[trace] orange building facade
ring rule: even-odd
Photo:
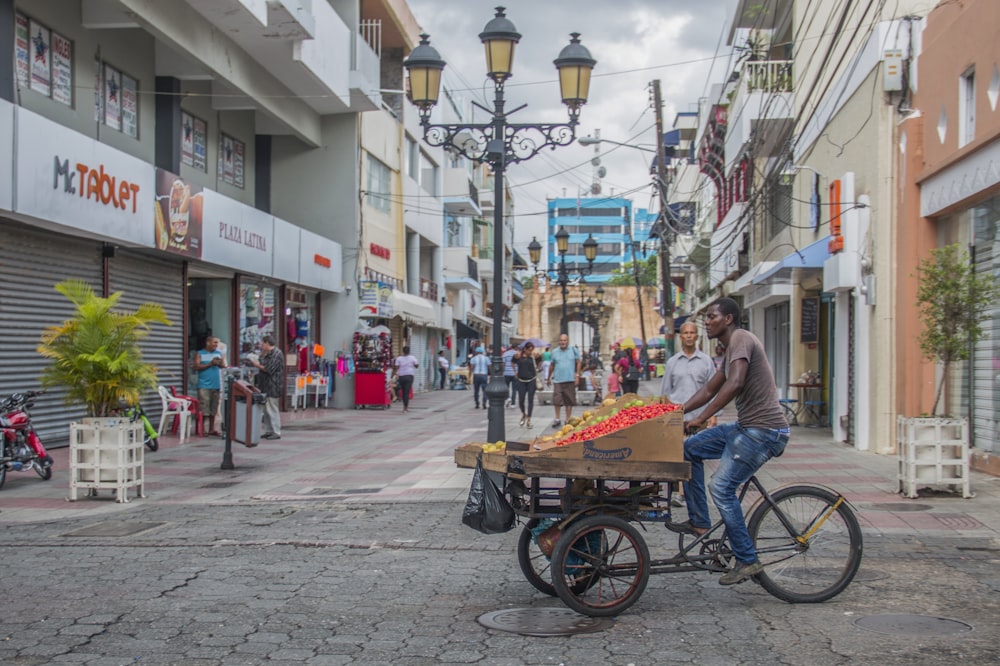
[[[910,67],[910,110],[899,125],[899,214],[896,232],[896,292],[897,314],[895,325],[896,362],[896,413],[915,417],[931,411],[939,368],[922,357],[916,341],[921,324],[916,304],[916,266],[934,248],[957,242],[970,248],[978,272],[1000,278],[1000,53],[1000,3],[995,0],[967,0],[961,3],[941,2],[926,17],[917,59]],[[942,411],[969,418],[974,467],[1000,475],[1000,304],[995,305],[982,321],[987,335],[973,350],[972,360],[946,376],[946,402]]]

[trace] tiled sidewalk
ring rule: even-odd
[[[338,500],[346,502],[399,501],[464,501],[472,471],[455,467],[451,451],[460,444],[486,438],[487,410],[474,410],[470,391],[436,391],[417,395],[406,416],[396,404],[390,410],[309,410],[287,415],[281,441],[263,441],[256,449],[233,443],[234,470],[220,470],[225,442],[217,438],[195,438],[181,444],[174,438],[164,437],[159,451],[145,453],[146,498],[119,505],[107,490],[100,497],[68,502],[68,448],[52,450],[56,466],[52,481],[42,481],[32,472],[10,472],[0,494],[0,523],[125,513],[129,507],[150,502],[209,504],[215,502]],[[967,499],[938,490],[922,492],[919,499],[909,500],[896,493],[896,458],[861,452],[831,439],[829,430],[793,427],[791,442],[783,456],[768,463],[759,475],[769,489],[791,483],[815,483],[842,490],[858,511],[865,530],[879,534],[975,537],[993,539],[1000,537],[1000,479],[973,472],[972,487],[977,496]],[[540,406],[533,412],[534,429],[518,427],[519,409],[504,408],[507,440],[526,441],[551,431],[552,406]],[[647,382],[642,392],[652,392],[657,382]]]

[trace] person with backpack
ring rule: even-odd
[[[638,360],[636,360],[633,353],[635,348],[631,339],[626,339],[622,344],[623,355],[617,362],[616,367],[620,380],[622,393],[638,393],[639,380],[641,379],[641,366]]]

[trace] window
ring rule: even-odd
[[[73,45],[71,41],[42,24],[19,13],[15,13],[15,26],[14,55],[17,85],[21,89],[29,89],[62,104],[73,107]]]
[[[406,141],[407,175],[412,179],[419,182],[419,150],[417,142],[410,137],[406,137]]]
[[[421,171],[419,181],[423,189],[430,194],[436,196],[439,194],[438,187],[438,165],[431,161],[428,155],[420,150],[420,167]]]
[[[367,160],[367,194],[366,198],[369,205],[378,210],[389,212],[391,207],[391,180],[389,167],[368,153]]]
[[[768,209],[769,213],[768,220],[768,226],[769,238],[773,238],[792,224],[792,210],[793,184],[791,179],[783,180],[771,184],[768,195],[769,201]]]
[[[139,86],[138,81],[109,64],[96,59],[94,63],[95,113],[95,120],[110,128],[133,138],[138,138],[138,106],[137,93]]]
[[[207,123],[201,119],[182,111],[181,116],[181,163],[207,173]]]
[[[221,181],[230,185],[243,189],[244,185],[245,155],[245,143],[221,132],[219,146],[218,175]]]
[[[976,97],[975,82],[975,68],[970,68],[960,77],[959,118],[960,123],[958,140],[959,148],[971,142],[975,137],[975,101]]]

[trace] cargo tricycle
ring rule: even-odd
[[[670,501],[676,482],[686,479],[685,463],[615,463],[601,467],[632,467],[636,469],[607,469],[607,473],[581,479],[574,470],[547,469],[541,477],[530,462],[508,475],[507,492],[515,511],[527,520],[519,536],[517,550],[518,563],[527,580],[541,592],[558,597],[572,610],[590,616],[616,616],[640,599],[651,574],[699,571],[722,573],[730,569],[733,560],[723,523],[719,520],[702,536],[675,534],[664,528],[670,519]],[[752,578],[775,597],[791,603],[814,603],[828,600],[845,589],[859,569],[862,555],[862,535],[857,519],[842,494],[818,485],[789,485],[769,493],[754,476],[740,489],[739,500],[753,502],[747,514],[749,532],[765,570]],[[676,535],[677,551],[668,557],[652,557],[647,540],[658,546]],[[516,469],[521,461],[512,453],[510,465]]]
[[[517,558],[524,576],[539,592],[558,597],[572,610],[590,616],[613,616],[627,609],[640,598],[651,574],[687,572],[727,572],[734,563],[724,524],[719,520],[702,536],[669,532],[671,500],[680,483],[690,478],[690,464],[683,460],[683,413],[666,413],[597,438],[560,445],[532,443],[507,442],[504,452],[484,452],[481,445],[469,444],[455,450],[455,461],[462,468],[482,464],[485,469],[504,476],[504,491],[515,513],[526,521],[518,538]],[[862,559],[862,533],[854,513],[843,494],[817,484],[795,484],[769,491],[753,476],[740,489],[738,495],[748,518],[748,530],[765,570],[751,578],[776,598],[793,603],[818,603],[842,593],[856,574]],[[664,557],[651,555],[649,541],[657,552],[676,536],[677,551]],[[622,399],[597,413],[596,422],[631,403]]]

